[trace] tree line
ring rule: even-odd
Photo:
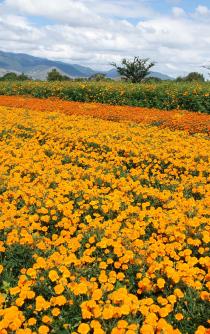
[[[149,76],[151,73],[150,69],[155,66],[155,62],[150,61],[150,58],[145,58],[135,57],[132,59],[122,59],[120,66],[115,63],[109,64],[114,67],[122,80],[129,82],[135,83],[156,81],[160,81],[162,80],[156,77]],[[187,75],[183,77],[178,77],[174,80],[177,82],[193,82],[191,81],[204,82],[205,80],[204,75],[200,73],[196,72],[192,72]],[[57,69],[53,69],[47,73],[47,81],[68,81],[73,79],[66,75],[62,75]],[[22,74],[18,74],[11,72],[1,77],[0,81],[9,81],[7,80],[16,81],[20,81],[31,80],[33,79],[23,73]],[[79,78],[75,80],[85,80],[102,81],[113,80],[106,77],[106,75],[102,73],[97,73],[87,78]],[[210,69],[209,67],[205,67],[206,69]]]

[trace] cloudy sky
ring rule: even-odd
[[[156,62],[155,70],[174,76],[193,71],[202,71],[202,65],[210,63],[210,0],[0,0],[0,49],[6,51],[26,53],[37,56],[90,66],[95,69],[110,69],[110,62],[119,62],[124,57],[140,56],[150,58]]]

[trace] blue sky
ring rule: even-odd
[[[161,0],[150,0],[145,2],[150,3],[153,7],[154,8],[164,13],[169,12],[173,6],[178,6],[189,12],[193,12],[197,6],[201,5],[206,6],[208,7],[209,3],[209,0],[201,0],[203,1],[195,0],[182,0],[178,1],[174,0]]]
[[[102,0],[0,0],[0,48],[5,51],[16,52],[22,52],[37,56],[90,66],[96,69],[108,69],[111,62],[120,62],[123,57],[129,58],[135,56],[148,57],[157,62],[155,70],[174,76],[183,75],[191,71],[203,71],[202,66],[210,63],[210,0]]]

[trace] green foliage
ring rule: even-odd
[[[203,74],[196,72],[192,72],[187,75],[188,76],[183,77],[179,77],[175,80],[178,82],[191,82],[195,81],[200,82],[204,82],[205,80],[204,76],[203,75]]]
[[[30,78],[26,75],[23,73],[19,75],[13,72],[8,72],[10,73],[6,73],[2,78],[1,76],[0,81],[21,81],[30,80]]]
[[[133,60],[129,60],[124,58],[121,63],[121,66],[119,66],[115,63],[111,63],[117,70],[120,76],[133,83],[137,83],[142,81],[146,76],[150,74],[149,70],[156,64],[154,63],[149,61],[149,58],[142,59],[139,57],[134,57],[134,59]]]
[[[155,77],[150,76],[152,77],[148,77],[144,79],[144,82],[149,83],[157,83],[163,81],[159,78]]]
[[[25,268],[29,268],[33,265],[34,261],[33,256],[33,252],[32,248],[28,245],[23,245],[16,243],[7,247],[6,251],[0,257],[1,263],[6,264],[6,265],[3,276],[1,278],[3,281],[8,282],[11,286],[14,285],[17,280],[18,277],[21,273],[21,269]]]
[[[172,325],[180,330],[182,334],[195,333],[197,328],[201,324],[207,328],[209,327],[208,321],[210,316],[210,310],[208,306],[208,302],[201,300],[197,291],[192,288],[188,287],[184,285],[181,289],[185,289],[185,294],[184,298],[180,300],[180,302],[176,304],[174,312],[170,314],[167,318]],[[178,321],[174,318],[176,313],[180,313],[183,314],[184,318],[182,321]]]
[[[89,80],[92,81],[102,81],[106,80],[106,75],[102,73],[97,73],[89,77]]]
[[[48,71],[47,80],[50,81],[67,81],[71,79],[68,76],[64,75],[63,75],[58,71],[56,69],[52,69],[49,73]]]
[[[146,83],[136,84],[121,82],[97,82],[93,81],[85,82],[66,81],[60,82],[37,82],[33,81],[17,82],[6,81],[4,82],[0,82],[0,95],[23,95],[41,98],[56,97],[65,100],[71,101],[104,103],[114,105],[124,105],[137,106],[151,108],[156,108],[165,110],[180,109],[192,111],[197,111],[210,113],[210,82],[183,82],[163,81],[155,83]],[[41,146],[44,142],[44,138],[43,143],[40,141]]]

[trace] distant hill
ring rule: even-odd
[[[55,68],[63,74],[73,78],[84,77],[89,77],[97,72],[88,67],[81,66],[79,65],[69,64],[62,62],[58,61],[54,61],[43,58],[35,57],[26,54],[18,53],[12,53],[0,51],[0,74],[5,74],[5,72],[9,72],[13,71],[17,73],[21,73],[23,72],[34,79],[38,79],[42,80],[46,79],[47,73],[54,68]]]
[[[47,73],[54,68],[58,70],[61,74],[66,75],[72,78],[77,78],[81,77],[83,78],[87,78],[99,72],[87,67],[76,64],[70,64],[59,61],[54,61],[43,58],[36,57],[29,55],[21,53],[16,53],[6,52],[0,51],[0,76],[2,76],[8,72],[14,72],[18,74],[23,73],[34,79],[43,80],[47,79]],[[116,80],[120,79],[118,72],[114,68],[106,72],[102,72],[109,78]],[[173,78],[158,72],[151,72],[150,76],[154,76],[163,80],[172,80]]]
[[[159,72],[157,72],[151,71],[148,77],[153,77],[158,78],[162,80],[172,80],[175,79],[167,75],[163,74]],[[107,72],[106,76],[109,78],[114,79],[120,79],[120,77],[116,69],[114,68],[112,69],[111,70]]]

